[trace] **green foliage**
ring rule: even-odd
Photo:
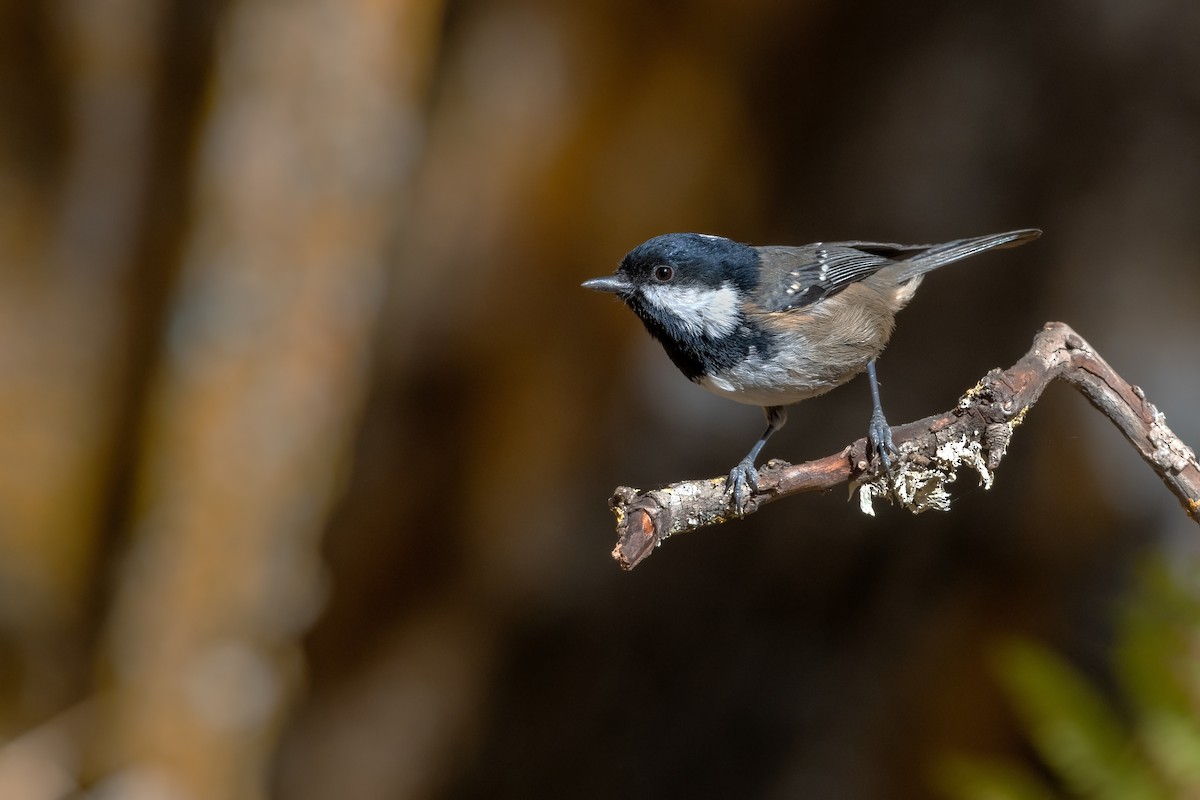
[[[1056,800],[1057,796],[1029,771],[1017,765],[1004,762],[973,757],[951,756],[940,763],[937,779],[948,795],[963,800]]]
[[[1096,800],[1171,800],[1200,797],[1200,592],[1196,572],[1181,577],[1161,568],[1148,570],[1137,593],[1123,615],[1115,664],[1123,704],[1119,709],[1068,662],[1045,646],[1023,639],[1008,640],[996,650],[996,672],[1033,745],[1051,775],[1050,781],[1019,764],[966,756],[952,756],[939,764],[935,781],[946,796],[962,800],[1051,800],[1060,796]]]

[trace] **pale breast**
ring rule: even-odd
[[[840,370],[834,375],[826,366],[814,362],[811,349],[805,346],[790,346],[779,350],[769,359],[763,359],[754,348],[745,360],[734,366],[699,378],[697,382],[712,393],[743,403],[761,406],[787,405],[822,394],[848,381],[865,368],[867,361],[853,364],[850,369]]]

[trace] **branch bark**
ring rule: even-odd
[[[1177,497],[1192,520],[1200,524],[1200,468],[1195,455],[1167,426],[1163,415],[1149,402],[1141,388],[1125,381],[1068,325],[1051,321],[1036,336],[1028,353],[1008,370],[993,369],[948,412],[892,428],[899,454],[889,479],[869,457],[865,437],[822,459],[794,465],[774,459],[761,469],[759,486],[748,502],[747,514],[774,500],[791,495],[829,489],[845,482],[858,492],[863,513],[873,513],[872,502],[876,497],[886,497],[915,512],[949,509],[948,485],[956,479],[959,468],[966,466],[977,471],[988,489],[1014,430],[1050,383],[1061,379],[1075,388],[1120,429],[1127,440]],[[723,477],[684,481],[653,489],[617,488],[609,503],[617,518],[618,542],[612,554],[624,570],[633,569],[670,536],[723,522],[736,517]]]

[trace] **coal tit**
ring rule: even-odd
[[[874,403],[867,439],[887,471],[896,449],[880,404],[875,362],[894,330],[894,315],[909,302],[927,272],[990,249],[1014,247],[1037,238],[1041,230],[1025,229],[931,245],[905,245],[856,241],[787,246],[751,246],[708,234],[678,233],[653,237],[627,254],[614,275],[585,281],[582,287],[617,294],[640,319],[686,377],[717,395],[764,408],[768,427],[749,452],[730,472],[728,483],[736,513],[743,514],[751,491],[758,488],[757,458],[768,438],[786,423],[786,406],[827,392],[866,370]]]

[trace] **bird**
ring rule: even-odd
[[[756,462],[768,439],[787,423],[787,406],[826,393],[866,371],[873,404],[867,437],[871,453],[891,476],[891,457],[898,454],[881,405],[875,364],[895,329],[895,315],[910,302],[927,272],[990,250],[1020,246],[1041,236],[1040,229],[1028,228],[934,244],[909,245],[863,241],[819,242],[798,246],[754,246],[708,233],[669,233],[649,239],[625,254],[614,274],[585,281],[582,287],[616,295],[640,320],[686,378],[720,397],[763,408],[768,426],[743,459],[730,471],[726,486],[736,515],[744,516],[748,500],[760,485]]]

